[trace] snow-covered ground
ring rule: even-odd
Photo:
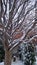
[[[15,61],[17,62],[12,62],[12,64],[10,65],[25,65],[20,61]],[[4,65],[4,62],[3,62],[1,63],[0,64],[0,65]]]
[[[18,62],[14,62],[10,65],[25,65],[20,61],[16,61]],[[4,65],[4,62],[3,62],[1,63],[0,64],[0,65]],[[33,64],[36,65],[37,65],[37,61],[36,63]]]
[[[4,62],[3,62],[1,63],[0,64],[0,65],[4,65]]]
[[[24,65],[22,61],[18,61],[18,59],[16,62],[12,62],[12,64],[10,65]],[[37,65],[37,56],[36,58],[36,63],[35,61],[34,65]],[[3,62],[1,63],[0,64],[0,65],[4,65],[4,62]]]
[[[35,61],[34,65],[37,65],[37,56],[36,58],[36,63]]]

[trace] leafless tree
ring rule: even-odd
[[[37,2],[36,0],[32,1],[34,0],[0,0],[0,40],[2,40],[5,50],[5,65],[11,65],[11,58],[12,56],[11,51],[16,47],[22,42],[26,42],[24,43],[29,42],[33,39],[36,38],[37,38],[37,13],[36,15],[37,11],[37,6],[36,2]],[[33,32],[33,33],[32,34],[32,32]]]

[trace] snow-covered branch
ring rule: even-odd
[[[0,27],[0,30],[3,29],[2,32],[5,40],[7,40],[6,43],[8,45],[8,49],[9,47],[10,49],[15,47],[16,46],[20,43],[20,41],[24,40],[25,41],[27,39],[28,33],[36,27],[37,22],[35,20],[36,16],[35,18],[35,12],[36,8],[35,4],[35,0],[34,1],[30,0],[2,0],[1,5],[2,3],[1,9],[1,13],[2,11],[1,16],[1,23],[3,27],[4,28]],[[32,2],[33,2],[33,3],[32,4]],[[37,32],[37,31],[36,30],[36,32]],[[19,35],[19,33],[20,33],[20,34]],[[0,33],[0,35],[1,35],[1,34]],[[22,35],[21,36],[21,34],[22,34]]]

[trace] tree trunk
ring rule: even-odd
[[[12,56],[10,51],[9,50],[5,50],[5,61],[4,65],[11,65],[11,60]]]

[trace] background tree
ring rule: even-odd
[[[18,53],[20,60],[22,60],[24,64],[25,65],[33,65],[36,59],[35,58],[35,45],[32,43],[31,42],[27,43],[25,45],[25,43],[20,45],[18,48]]]

